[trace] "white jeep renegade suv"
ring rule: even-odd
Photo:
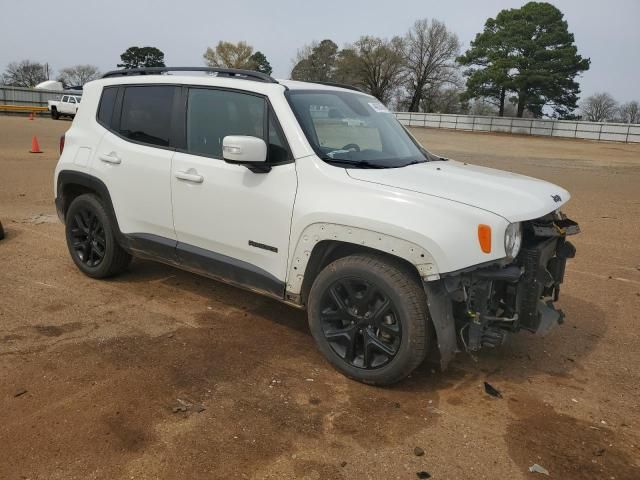
[[[575,248],[565,238],[580,229],[558,210],[569,198],[568,192],[552,184],[527,177],[444,159],[424,150],[377,99],[349,87],[277,80],[263,74],[242,70],[190,68],[160,68],[111,72],[84,86],[83,105],[61,143],[61,154],[54,179],[57,211],[65,226],[70,255],[80,270],[91,277],[104,278],[125,271],[132,255],[153,259],[279,299],[291,305],[307,309],[311,332],[324,356],[343,374],[363,382],[382,385],[403,379],[423,361],[429,350],[438,354],[443,369],[459,349],[472,351],[501,344],[508,333],[524,329],[542,335],[564,318],[553,306],[563,279],[566,259],[574,256]],[[196,77],[181,72],[198,70],[210,73]]]

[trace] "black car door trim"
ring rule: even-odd
[[[252,264],[215,252],[174,240],[152,234],[138,233],[125,234],[130,251],[138,256],[165,263],[217,280],[254,291],[258,291],[281,300],[285,297],[285,283],[266,271]]]

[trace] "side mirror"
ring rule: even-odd
[[[250,164],[258,164],[266,162],[267,156],[267,147],[265,141],[259,138],[251,136],[225,136],[223,139],[223,156],[224,160],[231,163]]]

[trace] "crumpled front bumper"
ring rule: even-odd
[[[575,256],[576,250],[573,244],[563,238],[551,238],[521,251],[518,260],[523,273],[518,282],[517,299],[517,312],[519,319],[519,326],[539,335],[544,335],[555,326],[564,320],[564,312],[555,309],[554,302],[559,299],[560,287],[564,279],[566,261]]]
[[[559,299],[560,287],[564,280],[567,259],[575,257],[576,249],[565,237],[579,233],[578,225],[557,212],[548,216],[526,223],[523,245],[516,259],[510,263],[485,266],[441,278],[435,282],[425,282],[424,286],[429,302],[429,309],[436,332],[442,365],[445,369],[456,351],[463,350],[473,352],[488,347],[497,347],[505,341],[509,333],[525,330],[538,335],[545,335],[564,320],[564,313],[553,305]]]

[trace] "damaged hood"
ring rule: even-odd
[[[554,211],[569,200],[570,196],[565,189],[548,182],[509,172],[449,160],[421,163],[400,168],[380,169],[347,169],[348,176],[356,180],[380,184],[427,195],[435,196],[486,210],[501,216],[510,222],[514,222],[534,219]]]

